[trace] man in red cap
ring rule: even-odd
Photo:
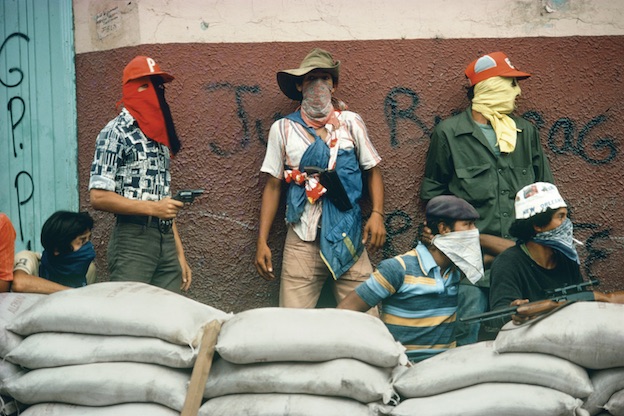
[[[453,194],[471,203],[481,215],[476,224],[480,232],[480,237],[486,268],[485,277],[475,283],[463,278],[460,286],[458,317],[475,315],[486,311],[488,307],[489,273],[488,266],[496,255],[514,245],[509,229],[514,218],[514,198],[517,191],[524,186],[536,182],[553,182],[553,177],[547,160],[543,152],[538,132],[534,125],[522,118],[510,115],[515,108],[515,100],[520,94],[519,80],[529,78],[530,74],[517,70],[503,52],[495,52],[480,57],[469,64],[465,72],[470,84],[468,95],[472,105],[462,113],[445,120],[438,124],[432,134],[420,194],[425,202],[438,195]],[[458,322],[457,335],[458,346],[478,341],[479,323],[467,324]]]
[[[109,276],[111,281],[141,281],[176,292],[187,290],[191,283],[191,270],[186,261],[182,245],[174,219],[184,203],[171,198],[170,183],[170,154],[175,155],[181,147],[164,93],[164,84],[174,80],[173,76],[161,70],[158,64],[151,57],[137,56],[124,68],[122,84],[123,108],[120,114],[104,127],[97,138],[89,185],[91,203],[94,208],[116,214],[116,223],[108,247]]]

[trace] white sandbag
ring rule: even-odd
[[[51,332],[43,332],[28,336],[15,348],[7,354],[6,360],[30,369],[102,362],[137,362],[152,363],[177,368],[192,368],[196,358],[197,351],[186,345],[175,344],[156,338],[124,336],[113,336]]]
[[[20,416],[180,416],[179,412],[161,405],[152,403],[132,403],[101,407],[90,407],[73,405],[58,403],[47,403],[43,404],[38,404],[30,407],[20,414]]]
[[[377,318],[367,314],[348,310],[332,309],[259,308],[245,311],[237,314],[223,325],[215,348],[223,358],[232,363],[243,364],[262,362],[291,361],[327,361],[339,358],[354,358],[379,367],[393,367],[400,363],[406,363],[405,348],[393,338],[385,325]]]
[[[593,388],[586,370],[579,365],[555,356],[537,353],[507,353],[499,354],[495,352],[492,340],[451,349],[418,363],[396,376],[394,387],[403,398],[424,397],[451,391],[477,384],[489,382],[506,382],[537,385],[554,389],[578,398],[586,398],[592,393]]]
[[[22,341],[23,337],[5,329],[18,315],[29,308],[34,304],[46,297],[46,295],[39,294],[19,293],[5,292],[0,294],[0,357],[3,357],[14,348]]]
[[[254,393],[297,393],[324,396],[336,396],[349,398],[365,403],[377,401],[390,402],[395,396],[390,383],[391,369],[376,367],[358,360],[350,359],[338,359],[325,362],[281,362],[250,364],[241,365],[231,363],[219,358],[212,365],[205,388],[204,397],[211,398],[231,394]]]
[[[619,367],[597,371],[591,374],[591,380],[594,387],[594,391],[586,400],[583,406],[583,408],[588,410],[591,415],[595,415],[601,412],[603,408],[610,398],[614,393],[624,389],[624,367]]]
[[[202,336],[202,327],[212,320],[225,321],[230,315],[222,311],[167,290],[140,282],[102,282],[75,289],[54,293],[21,314],[7,328],[24,336],[41,332],[63,332],[108,335],[127,335],[159,338],[176,344],[197,346]]]
[[[18,366],[5,360],[0,359],[0,394],[8,394],[4,390],[3,385],[5,380],[7,380],[13,377],[17,377],[23,375],[27,371]]]
[[[198,416],[281,416],[370,416],[369,407],[351,399],[297,394],[238,394],[219,397],[209,400],[200,407]]]
[[[389,415],[396,416],[511,416],[588,416],[587,412],[581,408],[582,401],[559,391],[539,386],[511,383],[484,383],[428,397],[413,398],[402,401]]]
[[[537,352],[554,355],[563,358],[590,369],[603,369],[624,366],[624,332],[623,328],[624,304],[616,304],[600,302],[576,302],[532,323],[517,326],[510,322],[505,325],[496,337],[494,347],[496,352]]]
[[[614,416],[624,416],[624,390],[621,390],[614,393],[604,407],[608,412]]]
[[[182,410],[190,377],[190,371],[169,368],[152,364],[136,363],[96,363],[89,364],[32,370],[20,377],[7,380],[4,386],[8,394],[23,403],[29,404],[53,402],[60,402],[85,406],[107,406],[124,403],[158,403],[178,411]]]

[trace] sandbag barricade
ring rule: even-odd
[[[300,394],[235,394],[212,399],[203,404],[199,411],[198,416],[236,416],[240,415],[251,416],[274,416],[278,415],[291,416],[371,416],[371,412],[368,406],[353,400],[336,397],[329,397]]]
[[[9,394],[20,402],[28,404],[59,402],[87,406],[108,406],[117,404],[134,402],[157,403],[178,411],[182,410],[186,394],[186,386],[190,377],[189,371],[164,367],[153,364],[121,362],[100,363],[44,368],[30,371],[22,376],[5,380],[5,388]]]
[[[603,412],[612,395],[624,388],[624,327],[623,323],[624,305],[604,302],[574,302],[556,310],[548,315],[531,320],[518,327],[511,322],[505,325],[499,333],[494,343],[494,350],[502,355],[517,352],[538,352],[563,358],[584,367],[588,371],[594,391],[584,400],[583,409],[593,416]]]
[[[132,405],[121,408],[129,414],[134,406],[135,414],[151,414],[136,410],[145,405],[157,409],[164,406],[179,414],[184,404],[192,367],[197,355],[196,348],[203,333],[203,327],[213,320],[226,321],[232,315],[166,290],[139,282],[105,282],[48,295],[14,318],[6,327],[24,338],[6,354],[7,359],[24,366],[29,372],[3,381],[2,388],[11,396],[24,403],[54,409],[53,401],[84,408],[85,412],[96,405],[101,415],[115,414],[112,407],[127,403]]]
[[[321,362],[279,362],[248,364],[232,364],[223,359],[214,360],[204,392],[204,397],[211,398],[233,394],[256,393],[296,393],[326,396],[336,396],[349,398],[365,403],[380,401],[388,403],[393,400],[394,392],[390,383],[392,369],[377,367],[351,358],[344,358]]]
[[[22,342],[23,337],[10,331],[6,328],[18,315],[26,310],[39,301],[46,298],[46,295],[39,294],[19,293],[5,292],[0,294],[0,415],[9,415],[16,414],[18,410],[23,408],[24,406],[17,402],[4,391],[3,386],[4,380],[24,374],[25,370],[3,359],[8,353]]]
[[[568,360],[589,369],[604,369],[624,366],[624,326],[622,317],[624,316],[624,305],[601,302],[576,302],[562,308],[547,316],[528,322],[521,326],[516,326],[511,322],[507,323],[497,335],[494,346],[496,352],[502,353],[509,352],[536,352],[554,355]]]
[[[537,385],[554,389],[576,398],[586,398],[594,391],[586,369],[561,358],[550,355],[535,353],[509,353],[497,354],[494,350],[492,341],[486,341],[451,349],[418,363],[395,376],[394,387],[403,398],[425,397],[447,392],[482,383],[509,383]]]
[[[5,292],[7,293],[0,293],[0,357],[5,357],[7,353],[17,346],[22,341],[23,337],[6,328],[22,313],[36,303],[46,298],[47,295]]]
[[[223,358],[232,363],[245,364],[262,362],[295,361],[319,362],[340,358],[353,358],[380,367],[394,367],[400,363],[406,363],[405,347],[396,342],[382,321],[370,315],[347,310],[327,309],[259,308],[238,313],[224,324],[218,339],[216,350]]]
[[[383,408],[383,404],[395,401],[397,397],[391,385],[391,373],[396,366],[407,361],[404,347],[396,342],[386,327],[378,318],[359,312],[335,309],[260,308],[241,312],[223,324],[216,347],[219,357],[213,364],[203,396],[208,399],[200,409],[200,414],[293,415],[338,415],[379,414],[376,409]]]
[[[20,416],[179,416],[180,413],[165,406],[149,403],[132,403],[101,407],[89,407],[56,403],[49,403],[35,405],[30,407],[20,414]]]
[[[620,390],[611,396],[609,400],[604,406],[607,411],[614,416],[624,416],[624,390]]]
[[[621,390],[624,390],[624,367],[615,368],[596,371],[591,374],[591,380],[594,387],[594,393],[590,395],[584,403],[583,407],[588,410],[591,415],[596,415],[603,410],[612,396],[614,394]]]
[[[38,302],[23,313],[19,314],[7,328],[12,331],[23,336],[43,332],[62,332],[101,335],[120,335],[152,337],[180,345],[198,346],[204,325],[213,320],[225,321],[231,316],[224,312],[180,295],[148,284],[137,282],[103,282],[72,290],[57,292]]]
[[[504,416],[589,416],[588,412],[581,408],[582,400],[574,398],[564,393],[546,387],[523,384],[507,383],[484,383],[427,397],[407,399],[403,401],[388,414],[392,416]]]
[[[35,333],[27,337],[15,348],[6,355],[6,360],[15,364],[31,369],[103,362],[140,362],[158,364],[174,368],[192,368],[198,352],[188,346],[178,345],[156,338],[123,336],[114,336],[49,332]]]

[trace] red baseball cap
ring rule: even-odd
[[[476,84],[489,78],[497,76],[523,79],[532,76],[530,74],[517,70],[511,63],[507,55],[502,52],[495,52],[485,55],[484,55],[470,63],[466,69],[465,74],[470,81],[470,86],[474,86]]]
[[[152,58],[145,56],[137,56],[129,62],[124,69],[123,74],[122,85],[131,80],[147,76],[158,75],[162,77],[164,82],[171,82],[174,78],[173,76],[161,70],[158,64]]]

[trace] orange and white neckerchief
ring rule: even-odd
[[[317,174],[308,175],[308,174],[297,169],[288,169],[284,171],[284,180],[288,183],[293,182],[299,186],[305,186],[306,196],[310,204],[314,204],[328,191],[320,182]],[[338,150],[338,139],[332,128],[328,133],[329,140],[328,145],[330,148],[330,158],[328,166],[328,169],[334,169],[336,165]]]
[[[320,197],[328,191],[323,185],[321,185],[317,176],[318,175],[309,175],[305,172],[302,172],[297,169],[293,169],[291,170],[285,170],[284,174],[284,178],[287,183],[293,182],[297,185],[305,187],[306,196],[310,204],[315,204]]]

